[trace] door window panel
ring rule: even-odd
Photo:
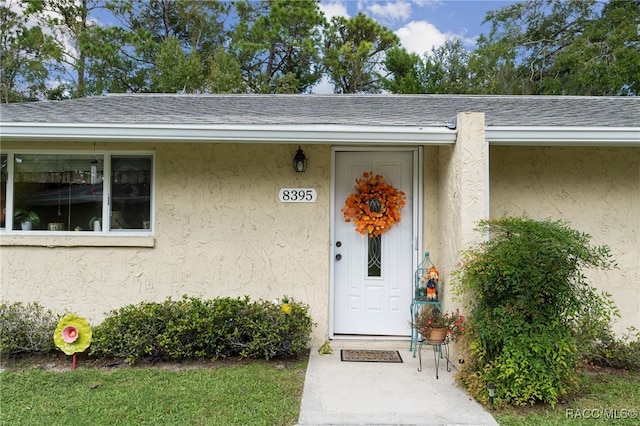
[[[381,259],[382,254],[381,251],[381,240],[382,236],[380,235],[374,236],[369,234],[368,239],[368,252],[367,277],[381,277]]]

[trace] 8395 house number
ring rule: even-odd
[[[317,198],[317,193],[315,189],[311,188],[282,188],[279,192],[279,200],[282,202],[315,202]]]

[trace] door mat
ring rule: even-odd
[[[397,350],[365,350],[343,349],[341,351],[341,361],[350,362],[375,362],[398,363],[403,363],[401,356]]]

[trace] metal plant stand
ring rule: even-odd
[[[418,343],[419,347],[418,350],[419,364],[418,371],[421,372],[422,370],[422,347],[425,345],[431,345],[433,349],[434,359],[436,370],[436,379],[439,379],[439,365],[442,358],[446,359],[446,368],[447,372],[451,372],[451,364],[449,358],[449,343],[448,339],[441,343],[432,343],[428,342],[423,337]]]
[[[427,285],[429,273],[429,269],[435,265],[430,261],[429,252],[425,252],[423,260],[414,273],[414,290],[412,302],[410,306],[410,313],[412,322],[414,323],[422,307],[427,306],[431,306],[442,312],[441,306],[439,300],[439,289],[435,287],[435,299],[431,298],[427,295]],[[411,341],[410,346],[410,351],[413,351],[413,356],[415,359],[419,337],[418,330],[414,327],[412,327]]]

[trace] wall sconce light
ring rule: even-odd
[[[493,411],[494,407],[494,402],[495,390],[495,386],[493,383],[489,383],[487,387],[491,408]]]
[[[297,172],[305,172],[307,167],[307,160],[301,147],[299,146],[298,150],[293,159],[293,167],[296,173]]]

